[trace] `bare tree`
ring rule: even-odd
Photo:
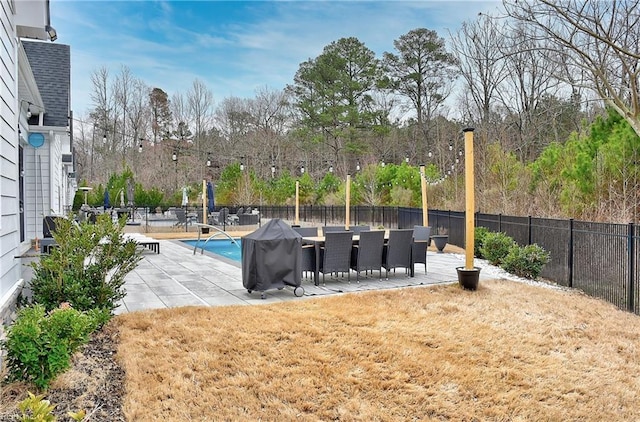
[[[507,74],[502,83],[498,92],[502,107],[506,112],[506,123],[510,125],[512,136],[503,139],[503,146],[510,151],[517,151],[521,160],[528,160],[535,159],[541,150],[548,142],[546,129],[549,125],[545,108],[552,103],[548,99],[562,95],[563,85],[557,77],[561,72],[556,60],[549,60],[549,54],[540,54],[549,48],[543,37],[538,36],[537,29],[518,24],[511,32],[502,50]],[[572,92],[569,87],[567,94]]]
[[[170,105],[171,114],[176,121],[183,122],[189,122],[190,120],[188,105],[187,100],[185,94],[180,92],[176,92],[171,96]]]
[[[193,140],[196,152],[195,163],[194,169],[200,169],[197,176],[201,179],[204,177],[204,169],[206,154],[210,149],[207,140],[207,134],[212,127],[213,119],[213,107],[214,105],[213,94],[201,80],[195,79],[187,95],[188,112],[191,118],[190,121],[194,131],[193,136]]]
[[[225,165],[237,160],[244,156],[248,156],[249,152],[248,146],[246,142],[242,142],[252,130],[252,121],[247,100],[236,97],[229,97],[222,100],[215,110],[214,114],[217,127],[221,137],[221,142],[214,155],[214,159],[219,163]]]
[[[94,174],[101,174],[99,181],[101,182],[108,179],[108,175],[116,171],[117,165],[113,157],[115,153],[114,133],[118,125],[117,104],[113,91],[108,69],[102,66],[91,73],[92,88],[91,98],[93,103],[94,109],[91,115],[94,122],[94,132],[99,132],[94,135],[96,139],[100,139],[103,141],[98,143],[94,140],[91,168],[98,172]]]
[[[554,0],[537,0],[531,1],[503,0],[503,5],[508,16],[514,19],[516,23],[530,26],[550,43],[544,48],[551,60],[560,60],[567,64],[569,74],[583,76],[588,88],[595,90],[603,101],[617,111],[633,128],[640,136],[640,89],[639,85],[640,35],[640,27],[639,0],[620,0],[598,1],[568,0],[559,2]]]
[[[129,161],[136,174],[136,179],[143,183],[147,186],[151,185],[154,179],[154,171],[149,165],[149,160],[144,159],[151,156],[149,149],[151,144],[148,139],[150,132],[150,124],[149,97],[150,89],[142,80],[135,78],[132,83],[129,100],[127,125],[133,144],[133,148],[130,148]]]
[[[489,124],[492,108],[495,104],[499,86],[508,74],[503,53],[504,38],[497,27],[497,21],[485,15],[481,15],[476,22],[465,22],[457,33],[451,36],[453,50],[457,57],[457,65],[464,82],[463,91],[472,101],[475,111],[470,110],[469,121],[482,122],[484,126]]]
[[[292,113],[288,94],[281,90],[273,90],[266,87],[262,87],[256,91],[256,98],[248,100],[248,110],[253,122],[253,151],[252,156],[257,157],[260,164],[260,174],[264,177],[270,174],[272,166],[280,168],[284,165],[282,161],[289,156],[286,146],[288,139],[286,135],[292,123]]]

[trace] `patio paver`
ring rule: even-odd
[[[274,289],[265,292],[266,299],[261,299],[261,292],[254,292],[249,294],[242,284],[242,271],[239,263],[232,263],[214,257],[210,254],[193,254],[193,249],[175,240],[159,240],[161,253],[157,254],[145,251],[138,266],[125,277],[125,287],[127,294],[115,312],[122,313],[142,310],[194,305],[199,306],[219,306],[265,304],[284,301],[299,300],[306,298],[372,290],[425,286],[447,283],[457,283],[456,267],[464,266],[464,256],[458,254],[442,253],[428,251],[426,275],[423,264],[416,264],[414,278],[407,277],[402,269],[390,273],[388,281],[383,270],[381,281],[377,272],[357,282],[353,272],[350,284],[346,278],[331,279],[327,276],[325,285],[315,286],[312,280],[303,277],[302,286],[305,290],[304,297],[296,297],[293,293],[293,288],[287,287],[281,290]],[[482,270],[479,280],[496,278],[495,274]]]

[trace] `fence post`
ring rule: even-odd
[[[532,243],[532,217],[530,216],[528,216],[528,245],[531,245]]]
[[[502,232],[502,214],[500,214],[502,213],[498,214],[498,232]]]
[[[629,264],[628,272],[629,270],[628,283],[628,309],[630,312],[634,312],[635,304],[634,305],[635,288],[634,284],[635,270],[634,258],[635,256],[634,227],[634,223],[628,223],[628,258]]]
[[[569,272],[568,279],[569,277],[568,283],[568,287],[573,288],[573,265],[574,243],[574,235],[573,237],[574,231],[573,227],[574,225],[574,220],[569,218],[569,234],[568,257],[568,266]]]

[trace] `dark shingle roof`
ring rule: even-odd
[[[21,40],[32,70],[46,110],[44,121],[44,126],[64,127],[68,126],[68,119],[70,104],[70,45]]]

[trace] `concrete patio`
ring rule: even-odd
[[[426,275],[422,264],[415,264],[415,278],[406,277],[402,269],[395,273],[390,272],[389,279],[380,280],[377,273],[356,283],[354,273],[349,283],[346,278],[331,279],[327,277],[325,285],[315,286],[311,279],[303,278],[304,296],[295,297],[292,287],[265,291],[266,299],[261,299],[261,292],[249,292],[243,287],[241,267],[239,263],[220,258],[206,252],[193,255],[193,248],[177,240],[160,240],[160,254],[145,251],[138,267],[127,275],[125,286],[127,293],[116,313],[122,313],[142,310],[186,306],[213,306],[266,304],[284,301],[303,300],[307,298],[363,291],[425,286],[447,283],[457,283],[456,267],[464,266],[464,254],[428,252]],[[498,278],[502,277],[488,266],[481,271],[480,280]]]

